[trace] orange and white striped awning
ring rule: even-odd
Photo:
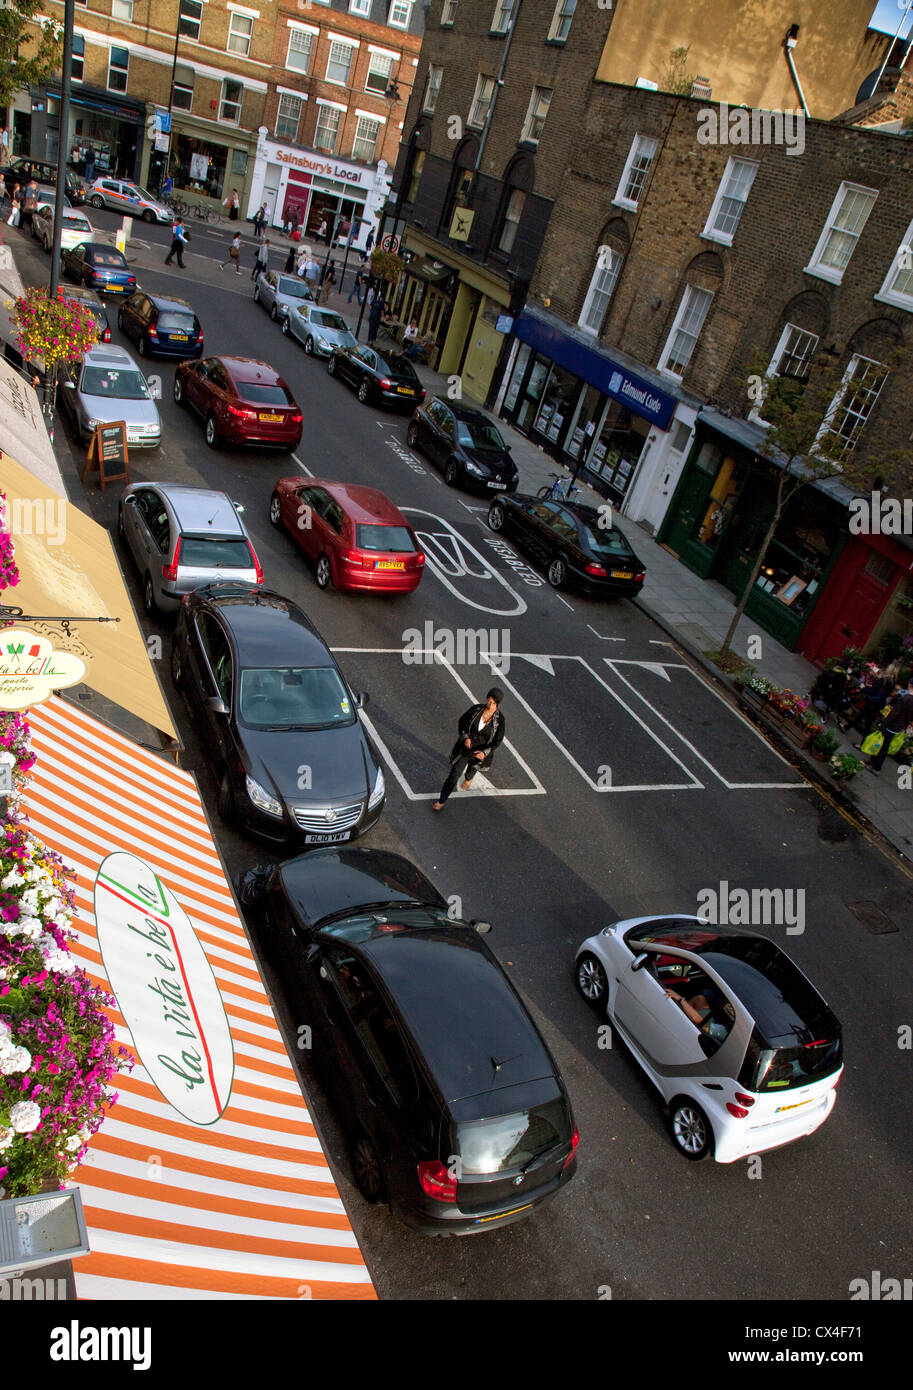
[[[118,1080],[119,1097],[78,1172],[92,1252],[74,1264],[78,1296],[91,1299],[167,1298],[374,1298],[374,1289],[295,1075],[217,854],[194,778],[55,697],[28,712],[37,761],[26,799],[31,827],[77,871],[76,956],[92,977],[115,995],[117,1037],[137,1058],[133,1073]]]

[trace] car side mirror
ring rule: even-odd
[[[471,923],[472,927],[480,934],[486,934],[490,933],[492,929],[492,925],[490,922],[482,920],[472,920]]]
[[[224,702],[220,696],[209,696],[206,701],[207,708],[216,713],[222,715],[227,715],[229,712]]]
[[[75,383],[71,379],[65,378],[63,382],[64,389],[75,390],[76,388]]]
[[[369,701],[369,696],[367,692],[363,691],[360,691],[355,693],[355,703],[357,708],[363,708]]]
[[[649,953],[641,953],[636,957],[632,963],[631,968],[632,971],[636,972],[640,970],[649,962],[650,958]]]

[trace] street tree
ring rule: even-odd
[[[0,13],[0,108],[7,107],[19,91],[33,84],[41,84],[60,70],[63,26],[43,11],[42,0],[4,0]]]

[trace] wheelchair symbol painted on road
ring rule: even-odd
[[[405,513],[421,518],[427,518],[434,525],[425,530],[416,527],[416,534],[426,554],[426,565],[453,595],[472,608],[500,617],[519,616],[528,610],[526,602],[501,575],[488,564],[484,556],[445,519],[426,511],[409,507],[400,509]],[[466,579],[485,581],[495,580],[514,601],[514,606],[507,609],[499,609],[476,601],[461,592],[452,581]]]

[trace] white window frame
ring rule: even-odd
[[[274,135],[276,139],[297,143],[300,130],[301,115],[304,108],[304,98],[300,95],[280,91],[274,127]],[[297,116],[295,120],[295,129],[292,135],[280,133],[279,124],[281,120],[291,121],[292,117],[288,111],[283,111],[283,103],[297,102]]]
[[[546,122],[554,89],[534,86],[521,133],[521,140],[538,145]],[[532,133],[536,110],[543,98],[547,98],[546,103],[545,115],[541,118],[542,129],[539,135],[533,135]]]
[[[516,4],[516,0],[496,0],[489,33],[499,35],[506,35],[512,26]]]
[[[731,246],[740,222],[757,173],[760,166],[756,161],[747,160],[733,155],[728,160],[702,234],[704,238],[726,245]],[[724,203],[739,205],[735,222],[730,231],[721,230],[715,225],[721,214]],[[736,170],[738,165],[744,170],[747,183],[736,182]]]
[[[880,290],[872,297],[876,300],[913,313],[913,222],[911,222],[896,253]],[[895,287],[895,283],[899,274],[909,276],[909,290],[898,291]]]
[[[479,72],[472,102],[467,119],[467,125],[474,129],[483,129],[488,118],[494,96],[495,86],[495,78]],[[479,120],[473,118],[480,101],[485,82],[491,84],[491,90],[485,107],[483,119]]]
[[[323,152],[335,155],[337,151],[342,123],[342,119],[345,109],[334,103],[325,102],[317,99],[318,112],[314,135],[314,148]],[[318,136],[323,117],[326,111],[334,113],[336,122],[333,132],[333,145],[330,150],[318,143]]]
[[[134,0],[112,0],[111,18],[125,22],[133,23],[133,18]],[[118,7],[122,7],[128,13],[118,13]]]
[[[199,17],[183,14],[182,11],[185,0],[179,0],[178,28],[181,36],[198,42],[200,38],[204,8],[203,0],[190,0],[190,3],[200,4],[200,13]],[[189,25],[196,24],[196,33],[188,33],[180,29],[181,23]]]
[[[393,68],[394,60],[392,56],[370,50],[368,70],[365,79],[364,90],[372,92],[376,95],[383,96],[393,80]],[[375,63],[389,64],[383,90],[370,86],[369,84],[372,73],[376,71]]]
[[[444,69],[442,65],[429,64],[422,102],[422,113],[429,115],[434,114],[443,76]],[[433,74],[437,74],[437,81],[433,82]]]
[[[287,70],[307,75],[310,71],[312,61],[314,53],[314,41],[315,35],[312,31],[290,25],[289,34],[289,44],[287,49],[285,66]],[[296,66],[291,62],[292,44],[295,39],[300,41],[306,38],[308,41],[306,63],[304,67]],[[300,54],[301,50],[297,48],[296,52]]]
[[[107,91],[126,92],[129,85],[129,63],[130,57],[129,50],[120,45],[112,45],[109,49],[106,83]],[[111,86],[112,60],[115,48],[119,49],[127,54],[127,64],[126,68],[117,67],[112,70],[124,74],[124,87]]]
[[[411,20],[413,0],[391,0],[387,21],[389,26],[404,29],[408,29]],[[406,9],[405,19],[397,19],[393,16],[398,9]]]
[[[834,199],[823,229],[809,263],[804,269],[804,273],[810,274],[834,284],[841,284],[843,276],[849,265],[867,221],[871,213],[878,195],[878,190],[848,181],[843,181]],[[872,201],[858,229],[838,228],[837,219],[848,196],[855,193],[870,195]],[[843,267],[839,268],[824,264],[822,259],[833,233],[854,238],[854,243]]]
[[[850,360],[839,387],[826,413],[816,437],[814,449],[825,436],[830,434],[845,440],[842,455],[852,454],[865,428],[871,413],[876,405],[890,372],[884,364],[856,352]],[[849,437],[842,435],[840,431],[833,427],[839,413],[842,424],[851,412],[846,402],[848,391],[852,386],[855,369],[861,362],[878,368],[883,374],[877,388],[872,395],[864,415],[859,412],[852,412],[859,423],[854,433]],[[852,399],[857,396],[854,389]]]
[[[658,370],[678,380],[682,380],[684,373],[689,367],[702,332],[714,297],[713,293],[698,286],[686,284],[678,308],[676,315],[665,344],[658,365]],[[673,348],[679,335],[692,339],[690,350],[679,371],[668,365],[671,357]],[[685,322],[699,306],[703,306],[699,321],[696,326],[684,327]]]
[[[229,16],[230,20],[226,51],[237,56],[245,57],[249,56],[253,34],[254,20],[251,15],[232,11]],[[248,22],[250,29],[247,34],[234,32],[235,20]],[[232,40],[246,40],[247,47],[243,50],[232,46]]]
[[[578,326],[597,337],[600,335],[618,280],[623,260],[622,255],[610,247],[606,247],[610,255],[610,266],[601,268],[599,252],[578,321]],[[589,321],[598,298],[603,298],[604,302],[598,322],[595,326]]]
[[[613,203],[628,210],[637,210],[641,194],[647,183],[659,143],[656,138],[638,132],[635,136],[625,163]],[[643,179],[636,198],[631,198],[625,193],[634,174],[634,167],[639,155],[650,146],[649,161],[643,173]]]
[[[240,126],[243,108],[244,86],[239,78],[223,78],[220,91],[218,114],[219,123],[235,126]],[[226,87],[229,82],[235,83],[241,88],[240,97],[237,102],[226,100]],[[225,106],[237,107],[237,119],[233,119],[224,115]]]
[[[74,35],[74,46],[71,57],[71,67],[78,62],[82,65],[78,75],[73,71],[71,71],[71,77],[73,81],[83,81],[85,53],[85,39],[83,35]],[[77,40],[81,41],[83,46],[81,54],[76,52],[75,45]]]
[[[349,13],[362,17],[369,17],[370,13],[371,0],[349,0]]]
[[[452,27],[455,21],[456,14],[458,9],[459,0],[443,0],[440,27]]]
[[[814,340],[807,354],[807,359],[811,367],[818,349],[820,337],[809,330],[788,322],[784,326],[764,376],[769,379],[780,377],[780,365],[786,355],[787,347],[793,334],[800,334]],[[762,417],[763,402],[760,402],[749,411],[748,420],[767,427],[770,423]]]
[[[382,132],[382,120],[376,116],[357,113],[356,133],[353,141],[352,158],[368,163],[373,163],[376,159],[377,148]],[[362,124],[367,121],[375,125],[376,129],[373,142],[373,148],[370,156],[360,155],[357,151],[359,141],[365,138],[361,134]]]
[[[189,64],[178,64],[175,68],[175,76],[172,85],[172,96],[171,103],[173,108],[182,111],[192,111],[195,85],[189,85],[184,81],[178,79],[178,73],[181,68],[189,68],[195,78],[194,68]],[[189,92],[190,99],[186,106],[176,100],[175,94],[179,89],[182,93]]]
[[[512,252],[518,227],[523,214],[526,198],[526,194],[524,190],[517,188],[511,188],[507,201],[498,238],[498,250],[508,255]],[[509,227],[513,229],[509,237],[509,244],[505,246],[504,241]],[[511,210],[515,208],[517,199],[521,200],[515,216],[511,216]]]
[[[333,84],[345,87],[350,85],[353,59],[357,50],[357,45],[333,38],[330,42],[330,48],[324,80]],[[339,66],[339,58],[334,59],[334,51],[345,50],[348,55],[348,64],[345,79],[341,80],[330,76],[330,66],[335,61]]]
[[[557,0],[556,8],[548,34],[548,40],[557,43],[565,43],[567,39],[576,8],[577,0]]]

